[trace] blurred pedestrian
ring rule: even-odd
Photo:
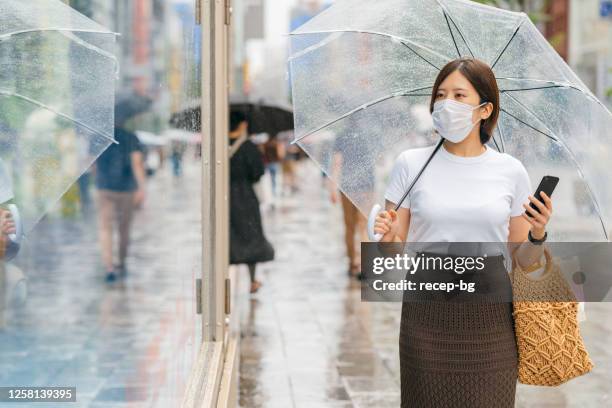
[[[358,197],[366,203],[373,193],[375,182],[375,170],[374,166],[375,160],[369,151],[366,141],[369,136],[355,130],[357,125],[354,119],[348,119],[345,129],[336,136],[333,147],[334,154],[331,169],[331,179],[337,183],[344,192],[340,194],[340,200],[342,204],[345,238],[346,253],[349,261],[348,270],[349,276],[361,279],[361,241],[368,241],[366,228],[367,222],[365,217],[347,195]],[[333,203],[338,203],[338,192],[333,182],[328,182],[330,189],[330,196]]]
[[[300,149],[297,145],[289,143],[285,149],[286,153],[282,162],[283,184],[284,190],[289,192],[290,195],[298,191],[297,181],[296,174],[296,161],[298,160],[299,156]]]
[[[141,207],[145,199],[145,183],[146,177],[143,152],[143,148],[135,134],[125,129],[124,122],[116,124],[114,135],[118,144],[112,144],[98,159],[94,167],[95,175],[95,183],[98,190],[97,199],[99,216],[98,225],[103,264],[105,269],[107,282],[112,282],[118,277],[123,277],[127,275],[126,261],[130,238],[130,232],[134,209]],[[119,232],[119,253],[117,266],[113,262],[113,234],[115,223]]]
[[[277,178],[279,171],[281,162],[285,156],[285,148],[284,143],[280,142],[276,134],[268,138],[268,140],[262,145],[263,155],[266,170],[270,176],[273,196],[276,197],[278,192],[277,187]]]
[[[335,187],[332,187],[331,194],[331,199],[334,204],[340,201],[342,206],[344,227],[345,231],[344,238],[347,257],[349,262],[348,269],[348,275],[359,279],[361,271],[360,246],[361,241],[367,241],[366,220],[364,216],[345,194],[337,191]],[[337,199],[340,195],[340,200]]]
[[[150,178],[154,176],[161,167],[160,147],[150,146],[146,146],[146,153],[144,158],[146,171],[146,175]]]
[[[79,196],[81,207],[81,212],[87,212],[89,209],[91,204],[90,189],[91,172],[88,168],[79,178],[77,181],[78,186]]]
[[[197,142],[195,145],[194,154],[194,158],[196,161],[201,159],[202,155],[202,144],[201,142]]]
[[[251,280],[250,292],[255,293],[262,284],[256,278],[256,264],[274,259],[274,249],[265,237],[261,220],[259,201],[252,186],[264,175],[264,164],[260,150],[248,138],[247,130],[248,126],[245,115],[237,110],[230,113],[229,141],[230,148],[230,264],[247,264]]]
[[[78,145],[80,150],[78,153],[79,167],[80,168],[86,169],[77,181],[81,212],[86,214],[91,208],[91,196],[90,192],[91,182],[91,163],[93,159],[89,153],[89,147],[87,143],[83,143]]]
[[[171,144],[171,159],[172,163],[173,173],[175,177],[180,177],[182,173],[182,162],[184,154],[187,148],[187,144],[183,141],[173,140]]]

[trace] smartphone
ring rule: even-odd
[[[535,192],[534,197],[538,199],[543,203],[544,202],[540,195],[540,192],[543,192],[550,197],[551,197],[554,190],[559,182],[559,178],[554,176],[547,176],[549,175],[543,177],[540,183]],[[539,213],[540,211],[534,204],[530,202],[530,207],[534,209]],[[530,213],[526,211],[526,214],[530,217],[534,217]]]

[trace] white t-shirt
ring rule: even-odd
[[[527,171],[519,160],[507,154],[498,152],[488,147],[484,153],[471,157],[463,157],[452,154],[442,146],[433,158],[401,206],[410,209],[411,215],[407,241],[436,243],[445,242],[487,242],[504,243],[508,241],[510,217],[519,216],[525,211],[522,204],[529,201],[528,197],[531,193],[531,184]],[[385,194],[386,199],[397,204],[436,146],[406,150],[399,155],[392,170],[390,181]]]

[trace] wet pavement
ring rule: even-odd
[[[200,169],[195,161],[188,166],[183,179],[175,180],[167,170],[150,179],[146,207],[136,215],[127,278],[109,285],[105,281],[98,250],[95,214],[69,219],[56,218],[43,221],[31,234],[16,266],[7,266],[15,277],[21,269],[27,278],[27,297],[24,305],[11,304],[4,314],[6,324],[0,331],[0,386],[72,386],[77,388],[77,403],[19,403],[20,407],[34,406],[73,407],[178,407],[201,339],[200,317],[195,314],[194,285],[195,273],[201,269],[200,200]]]
[[[400,407],[398,340],[401,303],[360,302],[360,284],[347,276],[343,242],[342,215],[340,208],[329,203],[318,172],[308,161],[300,169],[301,191],[293,196],[280,198],[275,210],[265,212],[266,232],[276,249],[276,261],[259,265],[258,276],[264,283],[258,294],[249,296],[247,270],[241,270],[240,318],[242,331],[240,375],[240,406],[246,408],[287,408],[359,407],[363,408]],[[581,324],[581,329],[595,366],[592,372],[558,387],[541,387],[518,385],[516,407],[601,407],[611,405],[612,352],[609,341],[612,335],[612,303],[592,303],[587,306],[588,321]]]

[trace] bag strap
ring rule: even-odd
[[[540,277],[536,279],[532,278],[528,274],[537,270],[541,268],[543,263],[539,260],[528,267],[523,269],[520,265],[516,256],[518,249],[514,251],[512,257],[513,263],[512,274],[512,278],[514,278],[514,274],[520,274],[530,281],[541,281],[545,279],[552,275],[554,266],[553,259],[552,255],[548,246],[544,244],[544,254],[545,262],[544,266],[545,270],[544,274]]]
[[[230,146],[229,151],[229,158],[231,159],[233,156],[244,142],[248,139],[248,135],[245,133],[238,138],[234,144]]]

